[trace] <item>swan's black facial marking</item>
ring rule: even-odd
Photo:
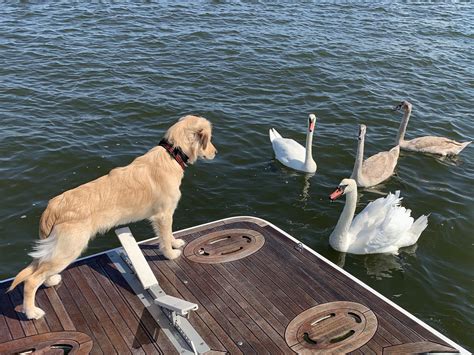
[[[348,185],[339,185],[337,189],[342,191],[343,192],[344,192]]]
[[[315,125],[315,120],[312,120],[310,116],[308,119],[308,122],[309,132],[313,132]]]
[[[395,111],[400,111],[402,109],[404,105],[404,101],[401,102],[396,106],[392,109]]]

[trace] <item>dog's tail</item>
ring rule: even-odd
[[[36,241],[36,245],[34,247],[34,251],[28,254],[34,259],[32,263],[18,273],[7,291],[8,292],[12,291],[17,286],[28,279],[38,268],[38,267],[42,262],[50,259],[57,243],[57,238],[53,230],[54,225],[56,221],[56,214],[51,213],[51,209],[47,208],[42,215],[40,221],[39,235],[40,239]]]
[[[17,286],[24,281],[35,272],[37,266],[36,262],[33,262],[17,274],[10,287],[8,288],[7,292],[11,291]]]
[[[53,228],[53,230],[50,235],[44,239],[40,239],[36,241],[32,251],[28,255],[34,259],[33,262],[21,271],[18,274],[13,281],[7,292],[11,291],[19,284],[25,281],[34,273],[39,269],[41,265],[53,259],[55,254],[57,253],[58,238],[57,234]]]

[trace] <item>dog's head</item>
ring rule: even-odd
[[[189,158],[188,163],[193,164],[198,158],[213,159],[217,153],[217,150],[211,141],[212,133],[212,124],[206,119],[200,116],[188,115],[181,118],[178,122],[168,129],[165,137],[173,146],[180,147]]]

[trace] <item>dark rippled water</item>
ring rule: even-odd
[[[201,162],[187,170],[182,189],[184,194],[175,216],[175,230],[234,215],[255,215],[271,221],[315,249],[391,299],[464,346],[473,349],[473,209],[474,147],[468,147],[458,159],[444,159],[408,153],[401,154],[396,176],[374,190],[360,190],[359,209],[387,192],[400,189],[414,215],[430,213],[429,226],[416,246],[397,255],[345,256],[331,250],[327,239],[342,210],[343,202],[329,203],[327,196],[341,179],[351,174],[356,146],[357,123],[368,125],[366,149],[367,155],[392,147],[401,116],[389,110],[401,99],[409,99],[414,107],[407,138],[430,134],[465,140],[474,139],[473,116],[473,34],[474,13],[472,4],[407,4],[319,5],[309,2],[286,5],[227,3],[218,1],[184,5],[171,3],[106,5],[2,4],[0,11],[0,199],[0,277],[10,277],[29,262],[27,254],[37,234],[39,216],[51,197],[108,172],[112,167],[125,165],[158,143],[164,131],[181,115],[198,112],[213,121],[219,155],[214,162]],[[275,127],[284,135],[304,143],[307,113],[315,112],[319,118],[313,148],[319,171],[312,177],[290,171],[274,161],[267,129]],[[95,253],[118,245],[114,235],[110,233],[92,241],[87,253]],[[152,235],[151,228],[144,222],[132,226],[141,240]]]

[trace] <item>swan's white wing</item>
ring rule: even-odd
[[[303,163],[305,158],[305,148],[294,140],[285,138],[277,138],[272,141],[272,145],[277,159],[284,164],[291,167],[295,167],[292,165]]]
[[[399,246],[400,248],[409,246],[415,244],[418,240],[421,235],[421,234],[426,228],[428,224],[428,218],[426,215],[422,215],[415,221],[409,230],[403,237],[399,242]]]
[[[355,217],[351,224],[348,235],[348,242],[350,246],[349,251],[358,254],[365,254],[364,248],[368,240],[372,239],[377,231],[377,227],[381,222],[385,214],[388,207],[386,203],[386,197],[382,197],[371,202]]]
[[[413,219],[410,215],[410,211],[400,206],[399,190],[394,194],[388,194],[385,198],[380,198],[372,202],[354,219],[349,232],[351,236],[352,240],[350,252],[361,254],[378,253],[396,253],[400,245],[400,240],[407,232],[413,224]]]
[[[350,229],[351,233],[357,234],[361,231],[367,228],[371,228],[375,225],[381,223],[388,211],[391,206],[399,206],[402,199],[398,190],[395,194],[389,193],[387,196],[379,198],[369,203],[354,219],[351,225]]]
[[[367,241],[365,248],[367,253],[396,253],[401,246],[401,241],[413,224],[414,219],[410,215],[411,211],[399,206],[393,207],[389,210],[382,223],[377,226],[377,231],[371,239]]]

